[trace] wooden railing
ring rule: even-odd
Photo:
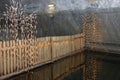
[[[73,54],[71,53],[78,50],[83,50],[84,44],[84,35],[82,34],[78,34],[76,35],[67,36],[63,36],[57,37],[59,36],[53,37],[47,37],[39,38],[36,40],[31,40],[33,39],[27,40],[17,40],[5,41],[1,41],[0,44],[0,77],[3,77],[7,75],[15,73],[20,72],[27,70],[36,65],[38,65],[48,61],[51,61],[60,58],[62,56]]]

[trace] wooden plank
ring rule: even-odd
[[[13,67],[14,69],[13,64],[13,60],[14,62],[13,57],[13,49],[10,49],[10,68],[11,74],[13,71]],[[13,47],[12,42],[11,40],[10,43],[10,48]]]
[[[24,44],[22,39],[21,42],[21,68],[24,69],[24,46],[23,48]]]
[[[44,48],[43,50],[44,47],[41,47],[40,58],[40,62],[43,62],[43,52]]]
[[[36,42],[37,44],[37,39],[31,39],[31,43],[35,42],[34,43],[33,45],[32,43],[32,48],[30,48],[34,50],[30,52],[32,52],[32,59],[33,65],[39,64],[37,63],[39,62],[38,59],[37,46]],[[35,63],[34,61],[35,58]]]
[[[35,50],[32,51],[32,56],[33,56],[32,60],[36,59],[35,60],[35,63],[33,60],[33,65],[39,64],[38,63],[38,57],[37,50],[36,45],[37,47],[36,43],[36,40],[34,39],[32,39],[31,43],[34,42],[33,46],[32,44],[33,47],[31,47]]]
[[[6,47],[5,51],[6,57],[5,55],[6,59],[6,75],[8,72],[8,54],[7,45],[7,41],[5,41],[5,47]]]
[[[7,56],[7,63],[6,61],[7,67],[7,74],[10,74],[10,57],[9,50],[6,51],[7,53],[6,52]]]
[[[2,76],[3,72],[3,61],[2,52],[1,47],[2,49],[2,42],[0,42],[0,76]]]
[[[43,60],[41,61],[45,62],[45,55],[46,57],[45,52],[45,47],[43,47],[43,51],[42,58]]]
[[[11,56],[12,56],[11,53],[11,48],[9,51],[9,64],[10,74],[12,72],[11,67],[12,63],[11,65],[11,59],[12,61]],[[9,43],[10,43],[10,42],[9,41]]]
[[[21,56],[22,50],[20,49],[23,49],[19,47],[19,54],[20,58],[19,56],[20,60],[19,62],[20,62],[19,66],[20,64],[20,71],[22,68],[22,54]],[[21,41],[20,39],[19,42],[19,46],[22,46]]]
[[[7,50],[8,58],[7,57],[8,61],[8,74],[10,74],[10,50]],[[9,49],[10,45],[10,41],[7,42],[7,46]]]
[[[25,39],[24,42],[25,46],[24,51],[24,69],[26,69],[28,64],[27,63],[27,56],[28,58],[27,53],[28,55],[27,51],[27,47],[26,44],[27,46],[26,41]]]
[[[52,42],[50,47],[51,47],[52,50],[51,55],[51,61],[54,57],[54,52],[55,54],[54,46],[54,42]]]
[[[41,60],[40,56],[41,50],[42,49],[38,47],[38,62],[39,64]]]
[[[16,64],[17,66],[16,61],[16,50],[14,47],[13,51],[14,63],[14,73],[16,70]],[[15,40],[13,40],[13,46],[15,47]]]
[[[24,68],[24,57],[25,59],[24,52],[24,47],[22,47],[21,50],[21,66],[23,70]],[[23,44],[23,41],[22,42]]]
[[[31,49],[30,53],[31,51],[31,65],[35,65],[39,63],[38,62],[37,57],[38,57],[36,52],[35,49],[36,51],[35,46],[32,46]],[[35,58],[35,63],[34,61]]]
[[[29,67],[36,64],[36,57],[35,59],[36,55],[34,52],[36,51],[34,51],[35,49],[33,45],[35,44],[33,40],[32,42],[31,38],[28,42],[30,43],[28,44],[29,46],[27,50],[28,52],[28,54],[27,54],[29,58],[28,59],[28,67]],[[34,53],[34,54],[33,55],[33,53]]]
[[[20,58],[18,46],[18,41],[16,41],[16,53],[15,51],[16,57],[16,71],[19,71],[20,65],[19,67],[20,60],[19,56]]]
[[[25,68],[25,47],[23,47],[22,50],[22,66],[24,70]],[[22,45],[25,46],[25,43],[23,39],[22,41]]]
[[[47,50],[47,46],[44,46],[44,62],[48,61],[47,60],[47,55],[48,51]]]
[[[49,60],[51,60],[52,52],[51,54],[52,50],[51,52],[51,46],[49,44],[48,47],[47,47],[49,52],[46,54],[49,54],[48,59]]]
[[[4,75],[8,74],[7,73],[6,68],[6,50],[4,50],[3,52],[4,64],[3,62],[4,66]],[[5,41],[3,43],[3,48],[6,48]]]
[[[5,53],[6,55],[6,74],[8,74],[8,53],[7,49]],[[6,47],[7,47],[7,46],[6,45]]]

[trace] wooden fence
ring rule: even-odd
[[[84,35],[82,34],[79,34],[75,35],[68,36],[52,37],[47,37],[39,38],[35,40],[36,39],[22,40],[17,40],[5,41],[1,41],[0,44],[0,77],[1,77],[18,72],[26,70],[36,65],[41,64],[48,61],[53,61],[51,60],[57,59],[63,56],[72,54],[72,52],[80,50],[83,50],[84,44]]]

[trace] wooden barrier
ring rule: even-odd
[[[0,41],[0,77],[3,76],[13,73],[18,72],[25,69],[30,68],[36,65],[59,58],[62,56],[68,55],[75,51],[80,50],[82,50],[84,47],[84,35],[82,34],[76,34],[78,35],[64,36],[48,37],[44,37],[36,39],[19,40],[4,41]],[[70,66],[64,65],[63,69],[64,68],[68,68]],[[79,60],[82,58],[76,58]],[[59,74],[59,71],[58,72]]]
[[[38,57],[39,59],[38,63],[39,63],[51,60],[51,38],[49,37],[45,37],[47,38],[39,38],[38,41],[38,46],[37,44],[38,52]]]
[[[0,76],[2,76],[3,72],[3,62],[2,51],[0,49]],[[2,42],[0,42],[0,48],[2,48]]]
[[[53,64],[46,65],[42,67],[38,68],[35,69],[26,74],[23,74],[16,77],[11,78],[10,80],[63,80],[63,78],[64,78],[70,74],[77,71],[78,70],[83,69],[83,74],[84,76],[85,67],[83,63],[82,65],[80,58],[81,60],[80,55],[83,54],[82,51],[81,53],[75,54],[71,56],[69,56],[67,57],[54,62]]]
[[[71,52],[70,49],[71,51],[71,46],[70,41],[71,43],[70,39],[70,36],[62,36],[60,37],[52,37],[52,43],[53,41],[52,48],[53,54],[53,58],[56,58],[69,53]]]

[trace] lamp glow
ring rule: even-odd
[[[54,3],[50,3],[49,5],[48,3],[48,7],[47,12],[50,17],[53,17],[55,13],[55,4]]]

